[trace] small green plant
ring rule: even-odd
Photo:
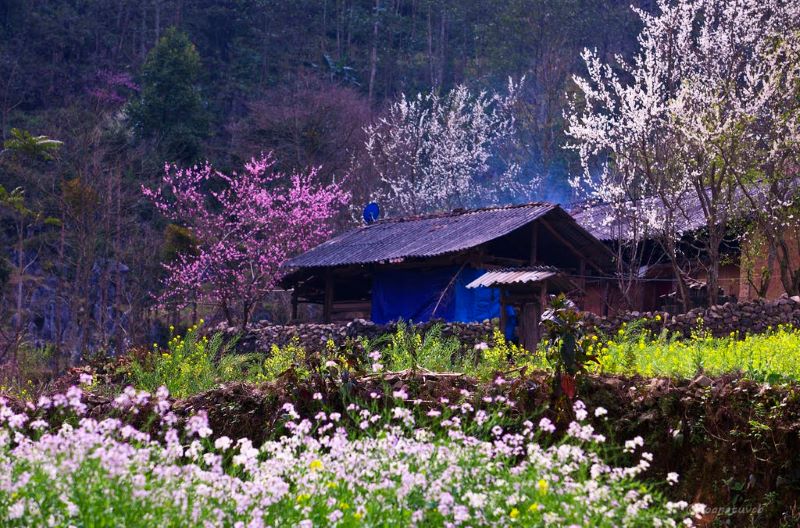
[[[555,375],[553,380],[554,390],[554,398],[558,398],[562,392],[571,400],[575,397],[576,389],[575,376],[580,372],[586,372],[586,364],[590,361],[596,361],[596,356],[588,350],[589,340],[586,333],[583,320],[574,303],[561,294],[552,300],[550,306],[542,315],[542,321],[545,331],[544,343],[547,358],[555,369]]]
[[[214,334],[211,338],[199,335],[202,324],[191,327],[184,336],[174,336],[169,340],[166,351],[154,343],[152,353],[142,359],[134,359],[130,369],[135,385],[139,388],[152,392],[165,385],[171,394],[177,397],[184,397],[210,389],[221,382],[240,378],[247,358],[224,354],[232,348],[234,342],[225,343],[221,333]]]
[[[459,340],[455,337],[443,338],[441,324],[434,324],[423,334],[416,328],[401,321],[397,324],[396,331],[389,337],[385,352],[387,367],[392,370],[423,369],[434,371],[451,371],[461,366],[461,360],[457,357],[461,347]]]
[[[550,367],[545,355],[531,354],[523,347],[508,341],[500,329],[495,329],[491,339],[488,343],[478,343],[473,349],[468,361],[464,362],[464,372],[481,379],[489,378],[494,374],[524,367],[545,369]]]
[[[309,371],[306,361],[306,351],[300,344],[299,339],[295,337],[286,345],[282,347],[274,344],[271,347],[269,356],[262,362],[260,370],[256,375],[255,381],[272,381],[288,370],[293,368],[300,379],[304,379],[308,377]]]

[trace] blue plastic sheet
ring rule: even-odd
[[[499,290],[492,288],[467,289],[466,285],[482,274],[483,270],[470,268],[446,267],[445,268],[409,270],[380,270],[374,274],[372,289],[372,321],[382,324],[402,319],[407,321],[424,322],[434,318],[452,322],[474,322],[499,317],[500,311],[500,297]]]

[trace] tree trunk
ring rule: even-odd
[[[141,24],[140,47],[140,54],[143,60],[146,56],[147,28],[146,18],[147,14],[147,3],[143,0],[141,0]]]
[[[377,55],[379,22],[380,6],[380,0],[375,0],[373,28],[373,40],[370,58],[370,72],[368,90],[368,101],[370,106],[372,106],[374,101],[374,87],[377,65]]]
[[[429,68],[430,83],[434,90],[437,86],[435,75],[435,68],[433,50],[433,37],[432,14],[431,2],[428,4],[427,23],[427,49]]]
[[[154,45],[157,45],[158,41],[160,37],[161,13],[161,0],[154,0]]]
[[[16,315],[15,332],[18,336],[21,334],[23,326],[23,301],[24,287],[23,289],[24,275],[24,220],[21,219],[17,227],[17,233],[18,237],[17,244],[17,276],[16,299]],[[16,351],[15,358],[16,360]]]
[[[708,256],[710,261],[707,271],[707,293],[708,305],[711,306],[718,304],[719,298],[719,279],[720,257],[720,244],[719,237],[715,235],[709,238]]]
[[[676,282],[677,290],[681,303],[682,312],[687,312],[689,309],[689,296],[688,289],[684,280],[682,270],[678,262],[676,253],[675,242],[668,238],[662,246],[665,250],[670,261],[671,266]]]
[[[781,237],[776,244],[782,285],[789,296],[795,296],[800,295],[800,269],[792,269],[793,253],[785,239]],[[795,259],[799,256],[794,254]]]

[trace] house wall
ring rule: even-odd
[[[734,296],[739,300],[741,293],[741,271],[739,263],[729,263],[721,265],[719,271],[719,285],[725,296]],[[692,278],[706,283],[708,275],[705,271],[699,271],[692,274]]]
[[[752,276],[756,286],[751,284],[747,277],[748,268],[743,265],[739,271],[739,299],[743,301],[756,299],[758,295],[757,287],[761,286],[760,278],[764,269],[769,269],[770,273],[769,283],[765,298],[769,300],[777,299],[786,293],[780,277],[780,269],[777,258],[770,259],[767,251],[760,246],[756,249],[748,246],[749,242],[743,242],[742,252],[756,255],[752,265]],[[790,263],[794,269],[800,268],[800,246],[796,237],[789,237],[788,242],[793,258]]]

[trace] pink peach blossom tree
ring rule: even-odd
[[[289,174],[274,170],[275,161],[271,153],[251,159],[240,173],[224,174],[208,164],[186,168],[167,163],[160,187],[154,189],[142,187],[143,193],[165,217],[189,230],[194,241],[192,250],[180,252],[174,260],[163,264],[166,274],[162,282],[163,290],[157,297],[161,305],[182,308],[194,302],[219,309],[229,324],[245,328],[254,310],[281,277],[281,264],[290,257],[308,249],[331,235],[333,218],[348,201],[349,195],[339,183],[322,184],[317,176],[317,169]]]

